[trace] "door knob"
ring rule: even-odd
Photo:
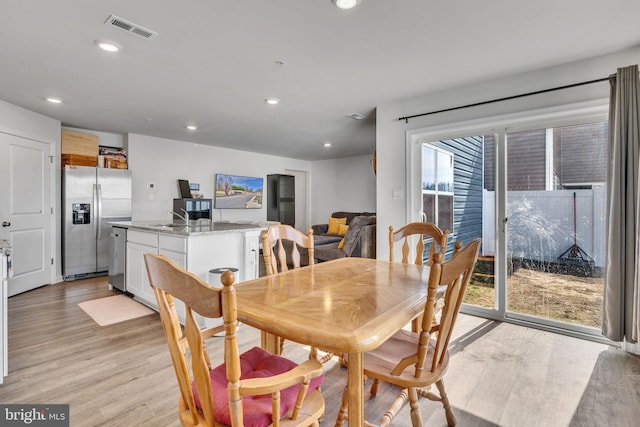
[[[10,227],[11,225],[11,223],[7,221],[3,221],[2,224],[3,227]]]

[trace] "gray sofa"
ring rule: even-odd
[[[312,225],[314,241],[314,262],[321,262],[350,256],[372,258],[376,258],[376,220],[375,213],[361,212],[334,212],[331,216],[337,218],[347,218],[346,224],[350,226],[345,235],[327,234],[328,224]],[[308,262],[308,254],[306,248],[298,248],[301,258],[301,266],[306,266]],[[259,275],[264,277],[266,270],[262,254],[260,254]],[[289,258],[291,241],[284,241],[283,245]],[[345,241],[344,247],[338,250],[338,245],[344,237]],[[352,223],[355,219],[363,217],[354,223],[352,229]],[[288,259],[288,265],[292,268],[292,263]]]
[[[331,214],[331,218],[346,218],[346,225],[350,225],[351,221],[357,216],[371,216],[375,217],[377,213],[365,212],[352,212],[336,211]],[[341,240],[343,236],[335,234],[328,234],[328,224],[318,224],[312,226],[314,237],[323,236],[328,236],[332,237],[335,242],[338,236]],[[325,239],[324,242],[329,243],[328,239]]]
[[[349,228],[344,236],[327,234],[326,231],[329,225],[325,224],[312,226],[314,233],[314,257],[316,262],[320,262],[347,257],[355,257],[376,258],[376,219],[375,214],[367,213],[360,214],[356,213],[350,213],[338,212],[331,215],[337,218],[346,217]],[[339,243],[344,237],[344,244],[342,248],[338,248]],[[334,216],[336,214],[353,214],[346,216]]]

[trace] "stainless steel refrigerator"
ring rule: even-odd
[[[110,227],[108,223],[114,221],[131,221],[131,170],[125,170],[66,165],[63,171],[63,235],[62,239],[63,253],[63,280],[70,280],[108,271]]]

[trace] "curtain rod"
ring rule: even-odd
[[[608,77],[593,80],[576,83],[532,92],[516,95],[485,101],[454,107],[419,114],[401,117],[398,118],[399,121],[404,119],[407,124],[409,119],[429,115],[461,109],[483,105],[498,102],[534,95],[545,93],[553,91],[571,88],[579,86],[613,80],[617,77],[615,74]]]

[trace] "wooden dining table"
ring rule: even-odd
[[[279,337],[339,354],[348,354],[348,367],[347,382],[349,402],[349,426],[365,425],[364,414],[363,354],[375,348],[421,313],[425,305],[429,267],[363,258],[349,258],[334,260],[236,284],[238,321],[259,329],[263,332],[262,347],[274,353],[279,353]]]

